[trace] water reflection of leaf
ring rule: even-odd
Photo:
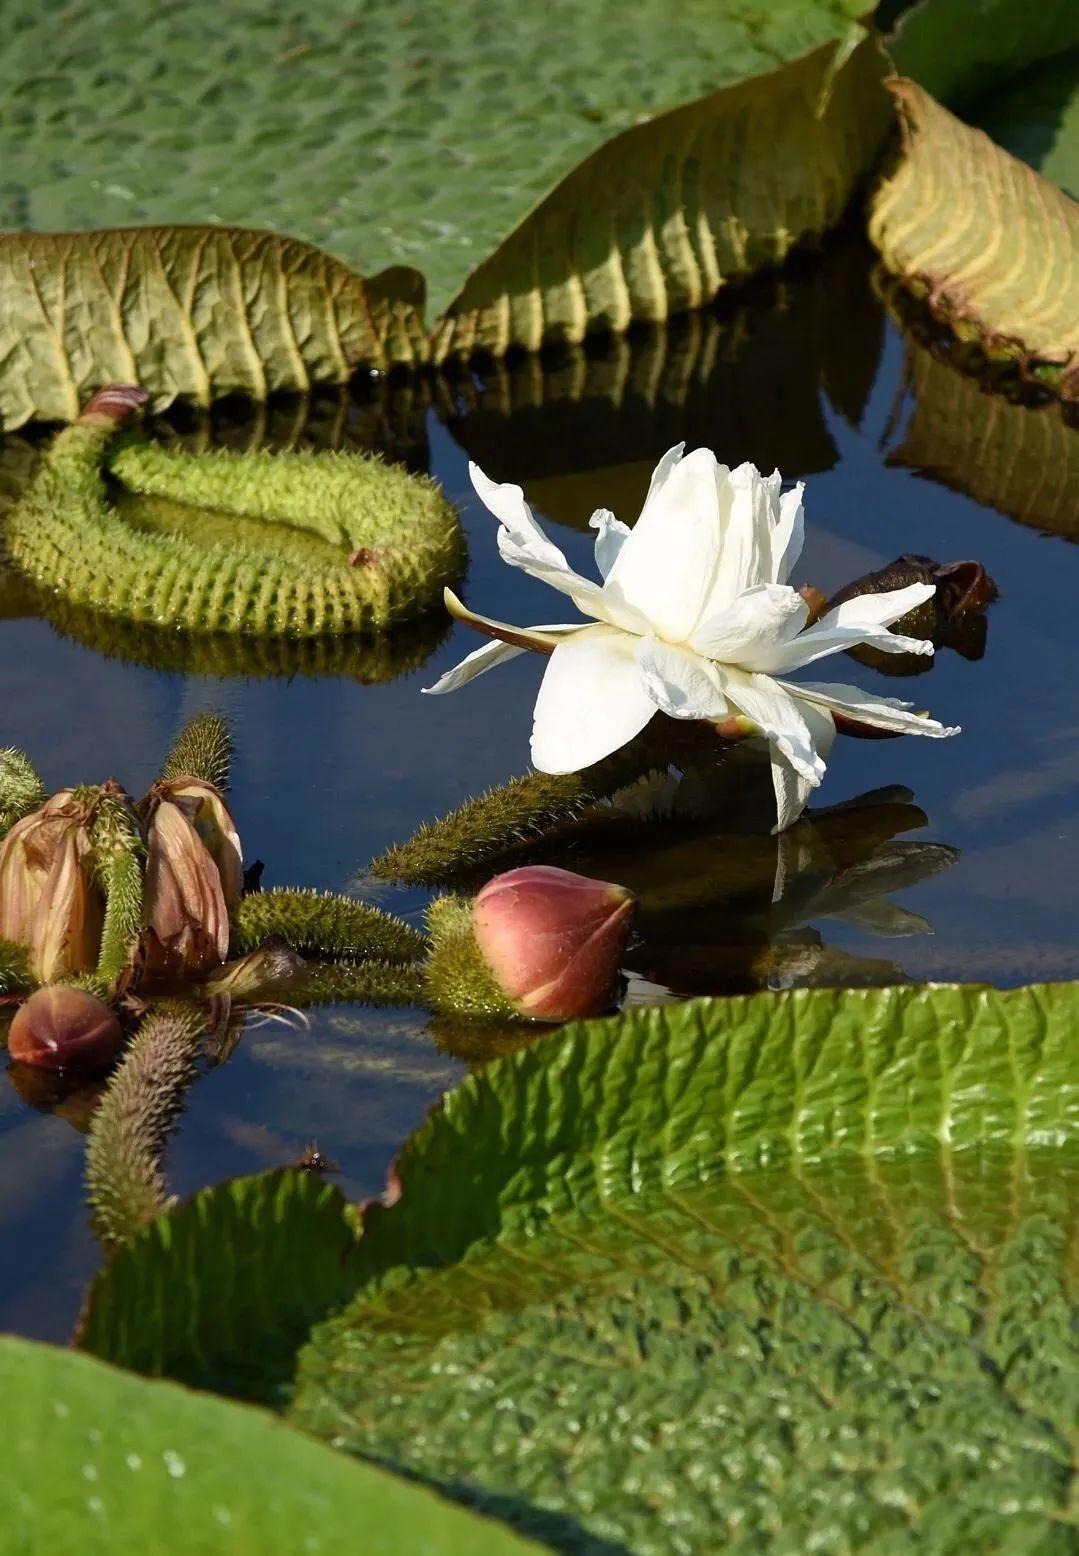
[[[821,389],[849,422],[859,422],[877,369],[883,329],[882,309],[869,284],[866,248],[859,242],[843,239],[811,265],[757,285],[735,310],[701,313],[595,345],[562,348],[557,354],[496,361],[485,367],[479,380],[442,381],[437,408],[455,438],[492,478],[524,482],[529,498],[550,517],[581,527],[597,504],[612,507],[626,518],[639,510],[656,455],[676,442],[714,447],[721,458],[735,464],[748,459],[769,470],[777,465],[786,475],[808,474],[832,467],[837,453],[821,407]]]
[[[423,666],[451,630],[452,621],[442,612],[402,625],[368,640],[350,636],[304,639],[243,637],[237,634],[192,634],[129,622],[68,603],[6,569],[0,568],[0,620],[34,616],[47,620],[60,636],[69,638],[105,657],[188,675],[258,679],[328,676],[348,677],[366,685],[387,681]]]
[[[887,463],[907,467],[962,492],[1020,522],[1073,539],[1079,539],[1079,432],[1055,401],[1033,406],[1012,402],[999,393],[991,393],[908,334],[907,341],[907,374],[914,405],[902,442],[889,454]]]

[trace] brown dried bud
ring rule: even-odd
[[[17,822],[0,845],[0,937],[27,946],[31,972],[40,983],[50,983],[93,970],[98,960],[105,902],[93,880],[89,823],[91,806],[69,789],[57,793],[39,810]]]
[[[205,782],[186,778],[159,783],[148,798],[146,904],[150,943],[147,956],[148,970],[174,978],[203,975],[222,964],[227,956],[230,936],[229,912],[243,892],[243,868],[240,841],[220,791]]]

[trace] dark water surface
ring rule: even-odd
[[[1054,409],[1015,410],[987,398],[896,331],[873,298],[862,252],[845,248],[753,293],[744,305],[649,336],[424,387],[390,388],[351,406],[283,407],[257,423],[237,410],[216,417],[216,432],[234,442],[301,436],[377,447],[437,476],[462,509],[472,555],[464,595],[476,609],[521,623],[550,619],[550,592],[497,561],[494,521],[471,495],[465,465],[471,455],[495,478],[518,480],[577,568],[592,569],[587,516],[601,504],[633,521],[657,456],[680,438],[806,480],[807,546],[797,579],[829,591],[906,551],[982,561],[1000,585],[981,660],[942,650],[930,672],[903,682],[845,660],[823,675],[914,700],[965,731],[954,740],[838,741],[813,818],[778,843],[760,826],[657,829],[647,850],[639,823],[593,847],[547,854],[639,884],[647,896],[633,970],[682,993],[827,982],[964,979],[1008,983],[1079,976],[1079,721],[1074,614],[1079,588],[1079,498],[1067,472],[1068,433]],[[173,640],[94,636],[94,627],[55,612],[59,632],[0,579],[0,743],[25,747],[52,788],[114,775],[140,794],[182,720],[208,706],[232,716],[237,749],[231,800],[248,857],[265,860],[265,880],[345,890],[376,852],[483,788],[524,770],[539,664],[526,656],[449,698],[423,699],[419,690],[477,642],[439,628],[369,650],[348,645],[321,667],[302,653],[193,650]],[[378,1192],[396,1146],[466,1066],[454,1034],[431,1034],[422,1011],[315,1010],[309,1032],[272,1024],[249,1034],[228,1063],[199,1081],[169,1157],[175,1192],[292,1159],[316,1140],[353,1196]],[[83,1097],[50,1112],[0,1079],[0,1328],[65,1339],[97,1257],[82,1204]],[[0,445],[0,477],[15,482],[30,453],[21,438]],[[418,915],[425,894],[384,888],[378,901]],[[769,799],[765,767],[749,783]],[[1004,513],[953,486],[991,495]]]

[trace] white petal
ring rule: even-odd
[[[891,623],[932,596],[936,585],[915,584],[905,589],[876,595],[859,596],[841,604],[795,638],[785,643],[765,644],[754,662],[754,668],[773,674],[784,673],[804,666],[826,656],[864,644],[883,652],[932,655],[935,647],[931,640],[908,637],[888,630]]]
[[[785,586],[763,584],[742,593],[728,606],[701,624],[692,636],[691,646],[706,657],[722,662],[757,668],[755,657],[795,637],[803,628],[808,612],[808,605],[797,592]]]
[[[725,490],[726,472],[708,449],[696,449],[672,467],[660,485],[656,477],[641,515],[622,548],[603,589],[608,620],[627,605],[644,616],[658,634],[671,641],[686,641],[697,625],[714,586],[719,565],[723,523],[721,488]]]
[[[719,720],[729,715],[730,706],[721,686],[718,667],[709,660],[687,649],[682,649],[653,638],[645,638],[638,643],[637,658],[646,691],[658,708],[672,717],[695,720]]]
[[[805,683],[795,684],[776,682],[796,696],[878,728],[942,739],[960,733],[960,726],[947,727],[927,716],[909,711],[914,705],[894,699],[878,697],[846,684]]]
[[[568,595],[582,612],[595,618],[599,616],[600,586],[572,571],[562,551],[550,541],[534,518],[519,485],[493,483],[474,462],[469,464],[469,471],[474,487],[486,506],[499,520],[498,548],[503,560]]]
[[[492,641],[471,652],[466,658],[444,673],[433,686],[422,689],[425,694],[438,695],[449,693],[457,690],[500,664],[507,662],[527,651],[525,647],[500,641]],[[541,626],[525,630],[553,634],[564,635],[588,630],[588,623],[569,625],[558,624]]]
[[[751,673],[727,666],[717,666],[722,686],[730,702],[759,726],[771,744],[775,745],[810,786],[816,787],[824,776],[825,765],[816,748],[813,731],[799,703],[804,688],[785,685],[764,675]]]
[[[536,705],[532,741],[532,761],[541,772],[560,773],[576,771],[589,766],[628,743],[651,720],[657,708],[645,691],[635,656],[637,638],[612,627],[594,625],[568,639],[555,649],[547,668]]]
[[[902,616],[931,599],[936,591],[936,585],[929,583],[915,583],[898,590],[858,595],[843,602],[821,619],[821,624],[833,621],[839,625],[880,626],[888,627]]]
[[[484,644],[442,675],[431,687],[421,688],[425,695],[439,695],[456,691],[489,670],[524,653],[525,649],[498,641]]]
[[[774,526],[772,512],[773,480],[762,478],[754,465],[743,464],[730,473],[725,493],[725,522],[723,528],[721,558],[701,618],[702,622],[717,614],[747,590],[772,581],[772,535]]]
[[[630,532],[629,528],[608,509],[599,509],[594,512],[589,521],[589,526],[598,531],[595,546],[595,558],[597,569],[604,580],[608,576]]]
[[[798,482],[793,489],[782,495],[779,500],[779,517],[772,534],[771,544],[772,558],[772,577],[775,583],[786,584],[801,555],[804,541],[804,515],[802,501],[804,483]]]
[[[642,515],[650,500],[656,495],[666,482],[674,468],[682,459],[686,443],[682,441],[666,451],[657,463],[650,481],[649,489],[642,510]]]
[[[774,745],[770,745],[770,753],[773,783],[777,802],[777,822],[774,832],[780,833],[797,821],[804,809],[813,785],[799,773],[783,753]],[[804,702],[800,710],[810,730],[814,746],[822,762],[826,762],[835,739],[835,726],[832,717],[825,711]],[[780,890],[778,871],[776,893]]]

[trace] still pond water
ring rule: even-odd
[[[377,386],[348,402],[217,413],[211,433],[234,444],[345,441],[432,472],[461,507],[471,555],[464,595],[476,609],[518,622],[547,619],[546,590],[497,561],[495,526],[466,479],[469,456],[499,480],[518,480],[577,568],[592,567],[587,515],[602,505],[633,521],[657,456],[680,438],[806,481],[807,545],[797,580],[829,591],[904,552],[981,560],[999,584],[981,659],[944,649],[929,672],[906,685],[858,664],[838,678],[911,699],[965,731],[954,741],[839,742],[814,813],[778,849],[761,804],[757,822],[658,831],[645,851],[640,828],[602,854],[558,850],[545,856],[652,889],[630,964],[643,980],[685,993],[818,983],[964,979],[1004,984],[1079,976],[1079,716],[1075,696],[1079,547],[1053,529],[1079,531],[1079,499],[1054,468],[998,471],[975,450],[964,474],[934,456],[937,473],[995,500],[1003,513],[918,469],[942,419],[963,419],[982,397],[898,331],[875,301],[861,249],[841,247],[717,314],[633,340],[421,387]],[[0,742],[28,749],[50,788],[116,776],[140,794],[182,720],[207,707],[232,718],[237,749],[231,800],[248,858],[265,861],[265,881],[365,892],[364,862],[419,824],[525,768],[538,663],[526,656],[450,698],[422,699],[419,690],[476,643],[441,626],[374,652],[350,645],[321,667],[288,653],[194,657],[166,641],[148,656],[138,642],[94,643],[84,624],[40,619],[0,577]],[[313,1141],[339,1166],[342,1188],[356,1198],[379,1192],[395,1149],[436,1098],[480,1058],[417,1011],[314,1010],[309,1030],[263,1026],[194,1088],[167,1166],[176,1193],[296,1158]],[[82,1199],[84,1097],[52,1109],[0,1078],[0,1328],[61,1341],[69,1335],[97,1257]],[[16,481],[31,454],[27,440],[0,442],[0,478]],[[374,900],[418,918],[425,893],[381,886]],[[1054,410],[1008,411],[1010,431],[1031,416],[1054,438]],[[770,797],[766,768],[751,783]],[[196,442],[207,428],[181,427]]]

